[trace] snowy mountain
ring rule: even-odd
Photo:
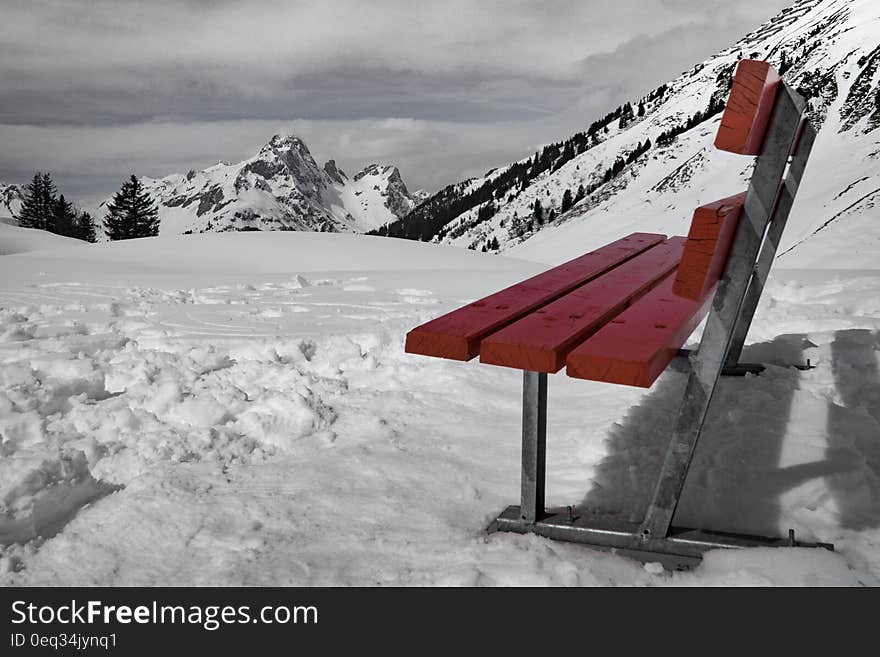
[[[880,256],[880,225],[873,211],[880,197],[880,4],[874,0],[801,0],[730,47],[642,97],[627,102],[591,124],[588,129],[517,162],[440,191],[404,218],[376,232],[479,249],[510,251],[517,256],[556,263],[633,231],[653,231],[670,234],[686,233],[694,207],[745,189],[753,161],[715,150],[713,142],[736,62],[743,58],[766,59],[784,73],[785,80],[809,100],[809,116],[820,132],[780,249],[782,261],[789,266],[822,266],[833,253],[856,267],[869,265]],[[572,203],[564,200],[567,189]]]
[[[363,232],[404,216],[414,207],[417,198],[409,193],[396,167],[372,164],[350,179],[331,159],[321,168],[315,161],[305,143],[294,135],[275,135],[255,156],[234,164],[222,162],[201,171],[192,170],[185,174],[173,174],[160,179],[142,179],[159,206],[162,234],[217,232],[241,230],[293,230]],[[108,199],[97,208],[97,216],[104,217]]]
[[[23,196],[22,188],[17,185],[0,182],[0,217],[5,218],[16,218],[20,210]]]

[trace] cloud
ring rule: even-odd
[[[122,170],[154,175],[251,154],[279,126],[294,126],[316,151],[341,148],[324,156],[354,165],[374,159],[399,163],[405,177],[432,188],[530,151],[536,143],[563,138],[626,99],[636,96],[728,45],[787,4],[787,0],[662,0],[650,3],[639,0],[592,1],[578,0],[440,0],[415,3],[398,0],[328,0],[323,2],[276,0],[154,0],[150,2],[5,0],[0,33],[0,178],[20,180],[31,175],[35,165],[58,171],[86,193],[91,175],[95,194]]]

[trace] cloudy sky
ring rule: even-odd
[[[434,189],[532,152],[539,144],[564,138],[624,101],[636,97],[727,46],[794,0],[310,0],[0,0],[0,182],[24,182],[37,170],[50,170],[65,194],[86,202],[111,194],[128,174],[156,176],[249,157],[275,132],[292,132],[304,138],[319,163],[332,157],[351,174],[372,161],[396,163],[410,187]]]

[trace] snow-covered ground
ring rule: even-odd
[[[42,230],[22,228],[12,223],[16,220],[5,217],[0,217],[0,256],[67,246],[73,247],[78,246],[87,246],[84,242]]]
[[[692,572],[669,574],[615,555],[532,536],[484,533],[492,517],[519,498],[520,374],[514,370],[404,355],[404,333],[419,323],[544,268],[534,262],[406,241],[351,235],[283,232],[176,236],[112,244],[67,246],[0,256],[0,584],[205,585],[763,585],[880,584],[880,270],[773,271],[744,359],[780,364],[810,360],[817,368],[805,371],[771,365],[762,376],[726,380],[687,486],[678,521],[720,529],[786,534],[835,542],[838,551],[781,549],[713,552]],[[551,376],[547,502],[632,516],[644,505],[684,378],[670,371],[647,391]]]

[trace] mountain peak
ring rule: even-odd
[[[301,155],[310,157],[310,153],[308,148],[303,140],[297,136],[292,134],[276,134],[261,148],[261,153],[271,152],[280,153],[295,150]]]
[[[363,168],[359,173],[355,175],[354,180],[359,180],[366,176],[384,176],[391,180],[396,180],[400,179],[400,173],[396,166],[392,165],[380,165],[376,163],[372,163]]]
[[[344,171],[338,168],[335,160],[330,158],[324,165],[324,172],[334,181],[340,184],[345,184],[345,180],[347,180],[347,176]]]

